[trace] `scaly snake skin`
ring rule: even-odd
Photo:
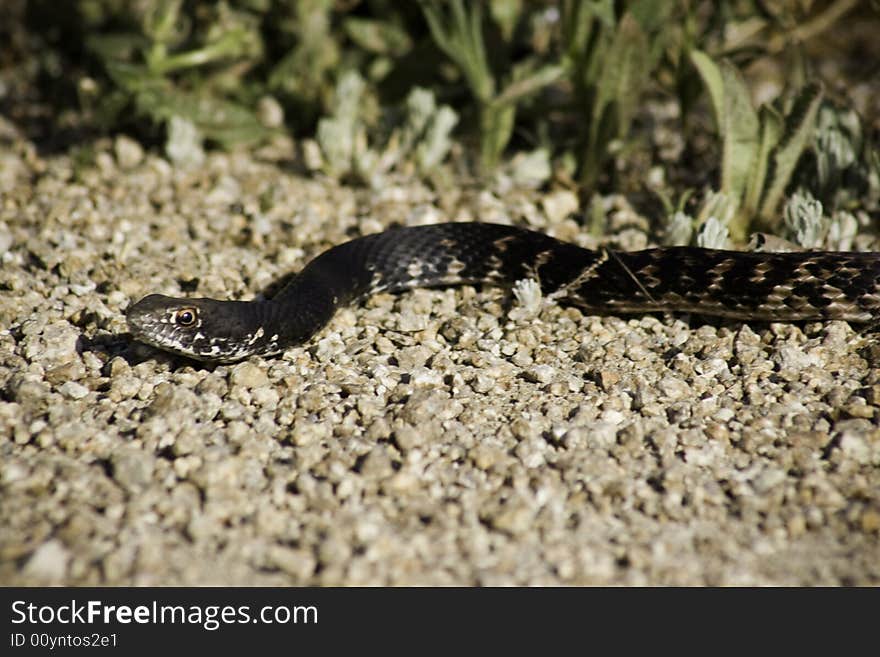
[[[537,280],[545,296],[599,314],[675,311],[748,320],[778,321],[843,319],[853,322],[873,322],[880,306],[880,253],[815,252],[757,253],[684,247],[656,248],[633,252],[585,249],[543,234],[511,226],[477,223],[451,223],[425,226],[396,228],[349,241],[326,251],[308,264],[273,300],[231,301],[175,298],[153,294],[145,297],[127,309],[127,322],[136,340],[204,362],[232,362],[253,355],[269,356],[306,341],[327,324],[338,308],[380,291],[396,292],[417,287],[481,283],[508,286],[525,279]]]

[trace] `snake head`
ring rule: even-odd
[[[255,353],[266,353],[276,347],[272,342],[277,340],[277,336],[267,335],[260,323],[260,314],[253,302],[224,301],[202,298],[187,299],[151,294],[126,309],[126,319],[133,337],[139,341],[153,346],[198,360],[212,362],[230,362],[242,359]]]

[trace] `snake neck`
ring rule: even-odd
[[[318,285],[312,272],[304,271],[297,276],[272,300],[260,302],[255,311],[259,325],[263,334],[262,344],[255,345],[255,353],[278,353],[290,347],[302,344],[329,322],[340,304],[340,300],[334,289],[326,285]]]

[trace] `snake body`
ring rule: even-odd
[[[656,248],[632,252],[586,249],[544,234],[511,226],[480,223],[450,223],[397,228],[361,237],[329,249],[313,260],[272,300],[226,301],[202,298],[183,299],[151,294],[129,307],[125,315],[134,339],[203,362],[232,362],[253,355],[271,356],[308,340],[328,323],[338,308],[378,292],[397,292],[412,288],[464,284],[510,285],[529,278],[539,282],[543,295],[597,314],[642,313],[661,311],[689,312],[747,320],[779,321],[840,319],[856,322],[875,322],[880,306],[880,253],[818,252],[770,253],[744,252],[685,247]]]

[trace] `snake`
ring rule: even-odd
[[[522,227],[476,222],[457,222],[392,228],[346,241],[323,252],[312,260],[271,299],[221,300],[206,298],[177,298],[152,293],[126,308],[126,319],[134,340],[202,362],[230,363],[252,356],[273,356],[310,340],[326,326],[338,309],[380,292],[399,292],[413,288],[477,284],[512,287],[522,280],[538,282],[542,298],[575,306],[588,313],[601,315],[664,312],[679,312],[749,321],[845,320],[856,323],[875,322],[880,306],[880,253],[817,251],[785,252],[749,252],[690,247],[660,247],[634,251],[619,251],[608,248],[589,249]]]

